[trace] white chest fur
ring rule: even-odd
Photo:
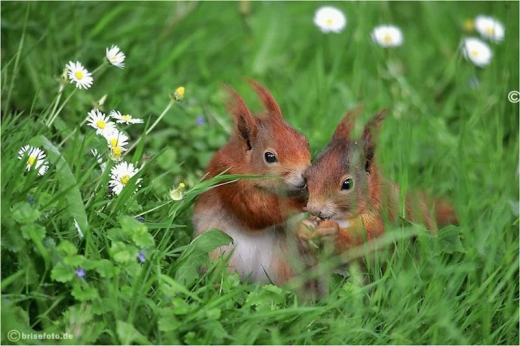
[[[279,250],[278,244],[279,240],[274,228],[260,231],[253,233],[247,232],[231,227],[224,231],[234,239],[233,244],[229,246],[220,248],[227,252],[234,248],[233,254],[229,264],[238,272],[242,279],[246,279],[249,275],[251,281],[268,283],[270,277],[272,281],[276,281],[273,271],[273,258]]]

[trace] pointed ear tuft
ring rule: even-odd
[[[239,139],[241,139],[247,151],[252,149],[252,144],[257,136],[258,128],[256,120],[253,116],[242,98],[234,89],[229,86],[225,86],[226,91],[228,92],[230,96],[226,104],[227,109],[233,116],[236,126],[235,132]]]
[[[369,174],[374,157],[375,150],[376,144],[375,144],[380,128],[382,122],[385,118],[388,112],[388,109],[382,109],[375,114],[367,123],[364,128],[363,133],[364,149],[366,161],[365,169]]]
[[[277,103],[274,98],[271,94],[267,89],[257,82],[253,80],[248,80],[249,83],[253,88],[259,97],[266,110],[269,117],[283,118],[281,111]]]
[[[356,117],[360,114],[363,108],[363,104],[359,104],[352,110],[347,113],[340,122],[337,127],[332,137],[334,139],[348,139],[350,136],[350,134],[354,128],[355,124]]]

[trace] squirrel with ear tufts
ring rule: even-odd
[[[381,124],[387,114],[387,110],[380,110],[365,125],[360,139],[350,139],[357,114],[361,111],[360,105],[344,117],[336,129],[330,142],[323,152],[306,172],[309,195],[306,210],[316,218],[305,219],[298,226],[298,236],[302,239],[322,239],[334,245],[336,254],[341,254],[352,248],[381,236],[384,232],[385,222],[395,223],[398,219],[400,210],[400,189],[398,185],[384,177],[375,159],[376,139]],[[437,227],[457,223],[457,217],[452,206],[444,200],[431,198],[424,193],[408,192],[405,199],[405,218],[413,222],[424,224],[432,233],[436,233]]]
[[[215,228],[223,231],[234,239],[230,245],[221,247],[211,253],[210,257],[215,260],[222,254],[232,254],[228,263],[228,270],[237,272],[243,280],[248,279],[253,282],[284,284],[294,277],[297,271],[292,264],[292,260],[298,261],[307,257],[306,250],[293,232],[287,232],[287,221],[291,216],[302,212],[306,202],[307,192],[304,174],[310,165],[310,155],[308,142],[305,137],[285,122],[279,107],[269,91],[253,80],[250,83],[266,109],[264,116],[254,116],[240,96],[233,89],[228,88],[231,98],[226,106],[234,119],[235,127],[230,139],[214,156],[208,165],[206,179],[222,174],[265,175],[265,178],[242,179],[217,186],[199,196],[196,202],[193,219],[196,235]],[[291,244],[295,245],[296,256],[289,255]]]

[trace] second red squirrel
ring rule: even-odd
[[[252,87],[258,95],[266,110],[264,116],[254,116],[240,96],[229,87],[231,98],[226,107],[234,118],[234,130],[229,141],[214,155],[207,169],[207,179],[224,172],[228,174],[265,175],[270,177],[255,179],[241,179],[235,182],[220,185],[200,195],[196,201],[193,219],[196,235],[215,228],[222,230],[234,239],[231,245],[221,247],[210,255],[214,261],[221,253],[232,254],[228,264],[229,269],[238,273],[242,278],[257,282],[284,284],[295,275],[288,254],[291,241],[285,225],[291,215],[301,212],[306,203],[306,185],[304,174],[310,164],[309,146],[305,137],[285,122],[279,107],[269,91],[256,82],[251,82]]]
[[[305,221],[304,226],[314,228],[310,233],[300,227],[299,236],[304,238],[313,237],[333,237],[337,252],[341,253],[383,234],[385,222],[394,222],[399,218],[400,204],[400,187],[383,176],[375,157],[376,139],[381,123],[387,114],[387,110],[380,110],[367,123],[360,138],[355,139],[351,138],[356,116],[362,108],[358,107],[346,115],[337,127],[327,147],[306,172],[309,196],[306,210],[320,220],[313,222]],[[457,222],[457,217],[453,208],[449,203],[439,199],[435,200],[422,193],[407,193],[405,200],[405,218],[411,221],[424,224],[434,234],[437,227]]]

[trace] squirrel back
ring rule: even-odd
[[[279,107],[269,91],[256,82],[250,82],[265,107],[265,114],[261,116],[254,116],[240,96],[232,88],[227,88],[231,97],[226,105],[234,120],[234,129],[229,140],[214,156],[208,165],[206,180],[221,173],[266,176],[261,178],[244,179],[219,185],[200,195],[197,199],[193,218],[196,234],[200,234],[214,228],[220,229],[234,238],[233,244],[219,249],[211,255],[215,260],[221,253],[234,251],[227,267],[238,272],[244,280],[248,276],[254,281],[283,283],[291,276],[287,260],[283,253],[287,243],[284,225],[289,216],[302,211],[306,203],[306,184],[304,173],[310,165],[309,145],[305,137],[285,122]]]
[[[307,211],[320,219],[336,221],[340,228],[346,229],[338,235],[340,243],[343,238],[344,246],[358,245],[365,239],[372,239],[384,233],[384,225],[386,221],[395,222],[400,214],[400,190],[397,184],[386,179],[379,168],[375,159],[376,139],[380,126],[388,112],[385,108],[376,113],[365,126],[361,138],[350,139],[357,114],[362,110],[358,107],[346,115],[337,127],[327,147],[306,173],[309,195]],[[437,227],[450,223],[457,223],[457,218],[453,208],[447,201],[431,199],[426,194],[409,192],[405,199],[405,217],[412,222],[422,223],[435,234]]]

